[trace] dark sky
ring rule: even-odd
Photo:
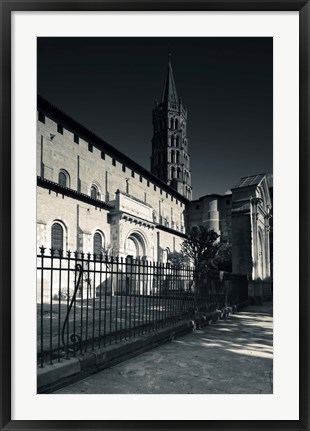
[[[209,193],[223,193],[232,186],[243,176],[265,172],[272,173],[273,71],[273,38],[255,38],[38,38],[38,93],[99,136],[146,168],[150,169],[152,126],[152,111],[156,99],[160,99],[166,75],[169,48],[172,54],[172,63],[177,90],[188,110],[188,131],[194,199]]]

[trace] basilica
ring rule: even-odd
[[[198,225],[203,225],[219,233],[222,240],[232,244],[233,272],[246,275],[251,280],[268,278],[271,273],[272,253],[271,234],[272,188],[271,175],[257,174],[241,178],[237,184],[232,184],[231,193],[223,195],[212,194],[204,196],[197,200],[192,200],[192,193],[189,144],[187,134],[187,110],[177,92],[170,57],[161,99],[153,108],[153,133],[151,155],[151,166],[149,171],[96,135],[46,100],[38,96],[37,107],[37,245],[67,251],[82,251],[96,254],[103,250],[121,257],[144,258],[153,262],[167,262],[168,253],[179,250],[189,228]]]

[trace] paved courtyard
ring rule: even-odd
[[[215,324],[196,331],[111,368],[100,372],[55,392],[65,394],[219,394],[270,394],[273,390],[272,382],[273,362],[273,336],[272,305],[267,305],[259,307],[249,307],[225,320],[220,321]]]

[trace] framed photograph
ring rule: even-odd
[[[192,429],[309,429],[308,365],[308,156],[309,1],[181,2],[43,2],[1,2],[2,43],[1,182],[1,429]]]

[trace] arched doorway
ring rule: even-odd
[[[126,255],[131,257],[135,259],[145,257],[147,254],[146,244],[145,240],[142,235],[138,232],[132,232],[128,237],[125,245]]]
[[[149,288],[150,278],[148,272],[148,266],[139,260],[147,257],[147,248],[146,241],[143,235],[139,232],[133,230],[128,236],[125,242],[126,264],[126,288],[127,294],[148,294]]]

